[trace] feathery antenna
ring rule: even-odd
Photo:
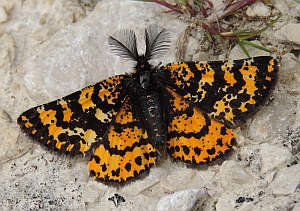
[[[125,29],[122,29],[117,31],[114,35],[110,36],[109,35],[108,42],[110,47],[113,53],[127,60],[139,61],[139,56],[137,50],[136,37],[134,31]]]
[[[154,24],[155,25],[149,25],[147,29],[145,29],[145,38],[146,46],[145,59],[146,61],[157,58],[165,54],[170,48],[171,40],[171,36],[167,29],[163,28],[160,30],[158,25]]]
[[[145,30],[145,35],[146,51],[144,55],[139,55],[137,49],[136,37],[134,31],[125,29],[118,30],[114,35],[108,37],[108,42],[110,47],[114,54],[123,58],[127,60],[135,61],[139,64],[143,64],[147,62],[152,59],[158,58],[164,54],[169,50],[171,42],[171,37],[169,32],[164,28],[160,29],[158,25],[149,25]]]

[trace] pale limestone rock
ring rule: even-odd
[[[283,55],[280,63],[282,67],[283,65],[284,67],[284,71],[279,71],[279,83],[283,83],[284,85],[289,87],[290,86],[292,85],[291,89],[299,88],[297,78],[295,78],[295,74],[299,74],[298,68],[299,66],[299,64],[295,61],[292,59],[296,57],[292,54],[290,53],[286,53],[288,54]]]
[[[261,168],[261,172],[266,173],[264,172],[269,172],[279,168],[284,165],[288,163],[288,161],[292,159],[292,156],[289,150],[286,148],[282,146],[276,146],[266,143],[264,143],[260,145],[260,149],[259,153],[261,158],[262,165]]]
[[[284,196],[280,197],[281,196],[277,197],[273,195],[268,196],[270,197],[266,197],[262,198],[260,202],[256,203],[255,209],[252,210],[259,211],[263,211],[268,210],[266,211],[273,210],[277,210],[284,211],[291,210],[295,202],[294,200],[290,200],[289,197]]]
[[[240,211],[251,211],[255,210],[256,207],[255,207],[254,203],[251,202],[247,203],[248,202],[244,203],[237,209]]]
[[[0,23],[4,23],[8,21],[8,17],[6,12],[4,8],[1,6],[0,7]]]
[[[274,4],[274,7],[279,10],[281,14],[288,14],[290,12],[290,8],[288,6],[285,1],[281,0],[273,0]]]
[[[300,211],[300,203],[296,203],[293,208],[292,211]]]
[[[42,25],[39,26],[33,31],[31,35],[33,39],[37,40],[38,41],[44,41],[42,42],[49,40],[50,38],[55,32],[52,28],[46,25],[44,25],[40,26]]]
[[[2,138],[0,140],[1,149],[0,152],[0,164],[4,163],[21,155],[29,151],[31,147],[31,145],[27,143],[26,144],[25,136],[21,135],[19,138],[20,132],[13,127],[14,126],[1,125],[0,128]]]
[[[5,124],[9,123],[12,123],[12,120],[9,114],[4,110],[0,109],[0,122],[3,123],[7,123]]]
[[[193,37],[189,37],[188,42],[186,48],[187,49],[189,50],[185,53],[192,52],[196,52],[197,48],[198,50],[199,44],[199,39],[197,39]],[[193,55],[185,55],[184,58],[185,61],[189,61],[193,60]],[[202,60],[199,61],[206,61],[202,59]]]
[[[185,187],[189,185],[188,183],[189,183],[192,181],[196,174],[196,171],[192,169],[185,169],[184,167],[184,171],[180,170],[175,171],[170,175],[165,178],[161,181],[162,184],[160,185],[170,192],[173,192],[178,191],[178,186],[176,185],[180,184],[180,186],[185,186]]]
[[[275,36],[277,38],[286,41],[292,42],[299,45],[300,43],[300,35],[299,37],[300,31],[300,24],[292,23],[288,23],[290,24],[285,25],[278,31],[276,31]]]
[[[231,211],[235,210],[235,200],[239,197],[232,192],[225,192],[219,197],[216,206],[216,211]]]
[[[100,196],[103,195],[103,191],[101,195],[101,192],[99,189],[99,186],[95,182],[91,184],[89,184],[83,188],[82,193],[82,197],[81,195],[82,199],[81,200],[86,203],[86,202],[91,203],[92,203],[99,199]]]
[[[300,105],[298,104],[297,103],[296,114],[294,117],[293,122],[293,128],[295,129],[300,126]],[[300,90],[299,91],[300,93]]]
[[[209,59],[209,57],[207,53],[203,52],[199,52],[195,54],[194,54],[192,58],[193,61],[208,61]]]
[[[250,166],[250,171],[255,172],[253,173],[258,173],[260,172],[262,163],[260,158],[259,157],[255,157],[251,159]]]
[[[133,182],[129,185],[122,188],[122,193],[132,196],[136,196],[142,192],[152,187],[156,184],[159,183],[159,180],[155,179],[150,179],[146,177],[147,178],[142,179],[138,181]]]
[[[211,0],[211,2],[214,6],[215,7],[221,6],[220,5],[224,2],[217,0]]]
[[[12,68],[14,60],[16,56],[16,50],[14,41],[13,36],[10,35],[6,33],[2,35],[0,39],[0,47],[1,45],[0,52],[0,77],[2,77],[5,73],[6,75],[11,68]]]
[[[7,14],[14,8],[14,3],[9,1],[2,1],[4,2],[0,2],[0,5],[3,6],[4,9],[6,10]]]
[[[192,209],[196,202],[198,200],[202,197],[204,197],[205,193],[206,193],[204,189],[188,189],[186,190],[182,190],[169,195],[167,195],[161,198],[158,202],[156,207],[156,211],[188,211]]]
[[[248,7],[246,11],[247,16],[251,17],[255,17],[257,14],[254,12],[252,7]]]
[[[258,2],[256,3],[251,6],[253,10],[253,11],[257,16],[262,17],[266,17],[270,16],[271,12],[271,11],[270,7],[269,7],[262,2]]]
[[[252,182],[252,179],[249,173],[240,165],[236,162],[232,160],[227,160],[229,161],[224,161],[220,169],[219,176],[221,178],[220,181],[223,187],[229,190],[235,187],[237,187],[249,184]]]
[[[289,195],[295,193],[297,187],[298,187],[300,180],[300,170],[299,165],[294,165],[292,166],[283,168],[279,171],[275,177],[274,181],[271,183],[270,187],[272,190],[274,195],[276,196],[280,196]],[[287,173],[288,171],[288,175]]]

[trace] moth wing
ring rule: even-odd
[[[168,86],[172,87],[176,92],[192,102],[203,111],[207,113],[212,117],[224,122],[232,126],[240,123],[254,114],[257,110],[267,99],[276,84],[278,76],[278,61],[268,56],[262,56],[247,59],[223,61],[199,62],[192,62],[172,63],[161,67],[163,74],[167,81]]]
[[[73,156],[79,154],[84,154],[88,152],[101,140],[112,120],[121,106],[121,102],[125,95],[124,91],[127,85],[126,76],[121,75],[112,77],[78,91],[60,99],[52,102],[29,109],[20,115],[17,120],[23,132],[32,139],[48,149]]]

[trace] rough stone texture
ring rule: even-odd
[[[14,5],[14,3],[9,1],[1,1],[0,4],[1,7],[2,5],[5,10],[7,14],[8,13],[9,15],[9,12],[13,9]]]
[[[228,161],[224,161],[220,169],[220,173],[219,174],[222,182],[221,182],[223,187],[226,189],[236,185],[239,186],[244,186],[250,183],[252,183],[252,179],[248,172],[241,166],[236,162],[232,160]]]
[[[4,7],[0,6],[0,23],[4,23],[7,22],[8,18],[6,11]]]
[[[292,159],[292,156],[290,152],[287,148],[283,148],[278,146],[276,146],[266,143],[264,143],[260,145],[259,149],[259,153],[261,158],[262,164],[261,168],[261,172],[265,173],[277,169],[279,169],[287,163]],[[275,155],[277,156],[272,156]]]
[[[273,0],[272,3],[274,3],[274,7],[279,10],[282,14],[286,14],[290,12],[290,9],[285,1],[279,0]]]
[[[273,193],[276,197],[284,195],[287,196],[299,191],[300,177],[299,166],[295,165],[296,166],[286,167],[281,169],[276,175],[274,180],[270,186],[271,190],[272,188]],[[289,172],[289,174],[285,173],[288,172]]]
[[[129,28],[136,31],[140,50],[144,50],[143,31],[148,24],[157,23],[171,31],[173,46],[166,56],[153,63],[166,63],[175,61],[175,48],[177,39],[189,24],[177,17],[175,13],[161,13],[167,9],[156,4],[137,1],[103,0],[93,10],[70,0],[38,0],[22,1],[0,1],[0,5],[8,15],[7,22],[0,24],[0,129],[2,136],[0,140],[0,210],[158,210],[165,204],[164,208],[172,210],[177,204],[186,205],[186,210],[223,210],[299,210],[300,199],[299,188],[300,169],[298,164],[285,167],[293,161],[299,159],[299,149],[292,154],[291,150],[299,145],[299,132],[300,122],[299,101],[300,65],[291,58],[297,58],[297,53],[291,54],[299,49],[299,33],[294,34],[299,27],[296,18],[300,10],[300,6],[292,0],[269,0],[275,7],[271,14],[277,14],[278,10],[284,14],[278,23],[262,34],[261,40],[252,41],[260,45],[269,46],[281,59],[281,64],[278,84],[273,93],[271,100],[251,119],[237,129],[237,149],[232,152],[221,165],[202,166],[195,169],[187,168],[181,162],[174,162],[166,156],[162,155],[160,161],[145,177],[119,189],[95,182],[88,175],[86,168],[89,158],[69,158],[52,153],[30,141],[19,131],[15,120],[21,112],[35,105],[53,100],[110,76],[132,71],[131,64],[116,58],[108,49],[107,38],[120,28]],[[204,52],[195,53],[197,42],[202,32],[195,35],[188,45],[187,55],[198,60],[217,59],[224,60],[225,54],[217,56]],[[119,204],[117,209],[108,198],[116,193],[124,197],[126,201]],[[237,59],[246,57],[237,45],[229,53],[229,58]],[[268,53],[249,47],[250,56],[268,55]],[[260,3],[258,9],[271,8]],[[249,28],[256,22],[249,22]],[[253,18],[259,15],[250,13]],[[92,1],[90,5],[94,5],[96,1]]]
[[[2,77],[2,79],[7,78],[10,73],[10,71],[13,67],[13,63],[16,56],[16,49],[13,36],[10,35],[6,33],[3,33],[0,39],[0,47],[1,45],[0,54],[0,77]],[[0,85],[3,87],[7,86],[7,84],[8,83]]]
[[[258,16],[266,17],[270,15],[271,14],[271,10],[270,7],[266,6],[263,2],[259,2],[255,3],[255,4],[251,6],[253,10],[254,13]]]
[[[199,198],[204,196],[205,194],[205,190],[192,189],[189,189],[185,190],[179,191],[169,195],[162,197],[157,204],[156,210],[159,211],[187,211],[191,210]]]
[[[238,196],[232,193],[228,192],[224,192],[220,197],[216,205],[216,210],[218,211],[222,211],[224,210],[229,211],[234,210],[235,202],[235,201],[238,197]]]
[[[293,211],[299,211],[300,209],[300,203],[299,203],[295,204],[295,205],[292,210]]]
[[[275,36],[279,39],[283,39],[281,40],[292,42],[299,45],[300,43],[300,39],[299,35],[300,31],[300,27],[299,24],[294,23],[290,23],[282,27],[279,31],[275,33]]]

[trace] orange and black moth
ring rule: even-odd
[[[149,170],[157,161],[159,155],[158,148],[166,149],[167,153],[175,159],[194,165],[205,164],[210,162],[229,152],[233,145],[236,137],[233,128],[255,114],[260,106],[265,102],[276,84],[279,69],[277,60],[267,56],[257,57],[239,60],[201,62],[188,62],[172,63],[155,67],[149,64],[150,60],[161,56],[170,48],[170,33],[165,29],[161,29],[156,25],[150,25],[145,31],[146,50],[144,54],[138,54],[135,33],[131,30],[121,30],[107,39],[113,52],[124,59],[135,62],[134,73],[114,76],[52,102],[32,108],[21,114],[17,121],[24,133],[32,139],[52,151],[72,156],[91,154],[88,169],[92,177],[107,184],[123,184]]]

